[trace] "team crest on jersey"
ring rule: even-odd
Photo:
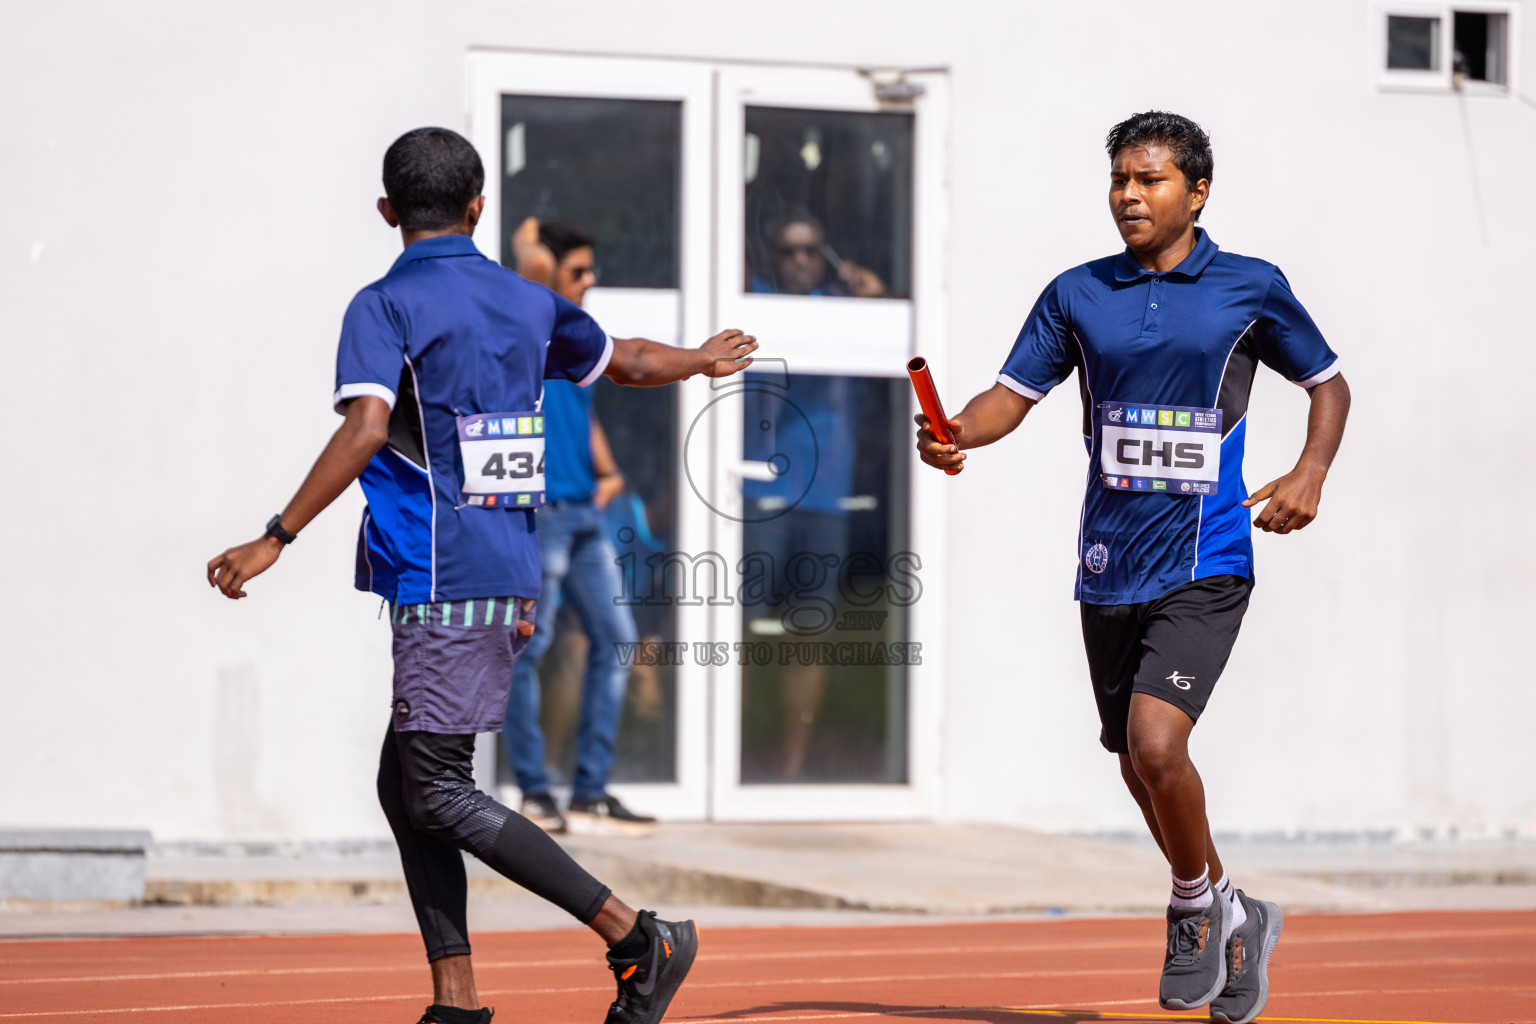
[[[1103,543],[1097,542],[1088,548],[1083,559],[1085,567],[1095,574],[1101,574],[1107,567],[1109,559],[1109,551]]]

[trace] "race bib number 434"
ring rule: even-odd
[[[1106,401],[1100,405],[1101,450],[1100,463],[1102,483],[1110,489],[1195,496],[1215,495],[1218,487],[1223,413],[1218,409],[1166,406],[1148,406]]]
[[[487,507],[535,508],[544,504],[545,478],[544,416],[537,412],[479,414],[457,417],[458,440],[464,473],[463,504]]]

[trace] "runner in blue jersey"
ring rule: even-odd
[[[1017,428],[1032,407],[1076,370],[1083,409],[1082,436],[1090,458],[1079,540],[1076,592],[1105,748],[1119,755],[1122,776],[1173,871],[1167,950],[1158,996],[1165,1009],[1187,1009],[1209,1004],[1213,1021],[1246,1022],[1257,1016],[1268,997],[1266,963],[1280,935],[1280,908],[1232,888],[1211,838],[1200,777],[1188,755],[1188,738],[1228,660],[1254,582],[1248,509],[1263,503],[1255,525],[1284,535],[1311,523],[1347,417],[1350,395],[1334,354],[1276,266],[1222,251],[1196,223],[1209,195],[1213,163],[1208,136],[1188,118],[1148,111],[1114,126],[1106,140],[1111,162],[1109,206],[1127,249],[1060,274],[1036,301],[995,383],[949,422],[957,444],[940,444],[919,414],[918,449],[925,463],[943,469],[962,469],[966,450],[995,442]],[[1307,390],[1311,402],[1306,443],[1294,470],[1248,495],[1241,473],[1248,399],[1260,363]]]
[[[452,131],[424,127],[400,137],[385,154],[381,215],[400,230],[405,251],[383,278],[358,292],[343,318],[334,403],[345,420],[283,512],[272,517],[262,538],[227,550],[208,563],[207,580],[230,598],[245,597],[244,584],[271,566],[307,524],[358,478],[368,501],[358,541],[357,587],[381,595],[390,606],[395,666],[391,712],[378,775],[378,797],[395,837],[432,972],[434,996],[421,1024],[486,1024],[492,1016],[477,997],[467,934],[467,882],[462,850],[564,909],[603,937],[619,987],[608,1024],[656,1024],[693,962],[698,937],[692,922],[661,922],[652,911],[635,912],[571,859],[545,832],[475,787],[472,762],[475,734],[500,730],[514,664],[531,636],[541,577],[535,511],[544,500],[542,389],[547,378],[588,386],[604,374],[621,384],[661,385],[699,374],[724,377],[745,368],[757,343],[739,331],[724,331],[693,350],[637,339],[612,339],[579,307],[481,256],[470,239],[484,206],[482,163],[470,143]]]

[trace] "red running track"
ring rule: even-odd
[[[668,1016],[674,1022],[857,1021],[861,1018],[1021,1024],[1030,1019],[1066,1021],[1150,1021],[1202,1015],[1165,1013],[1154,1002],[1164,943],[1162,922],[1145,918],[841,928],[703,929],[700,957]],[[414,1024],[429,1000],[428,973],[414,935],[168,938],[0,943],[0,1022],[147,1022]],[[1290,916],[1271,967],[1272,997],[1263,1020],[1321,1022],[1536,1023],[1536,912]],[[497,1024],[599,1022],[614,991],[596,938],[583,931],[486,933],[476,938],[477,973],[482,1000],[498,1009]]]

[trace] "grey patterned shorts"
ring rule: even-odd
[[[392,722],[395,731],[461,735],[500,731],[503,723],[513,667],[534,631],[535,600],[518,598],[481,598],[465,601],[395,606],[391,608],[394,669]]]

